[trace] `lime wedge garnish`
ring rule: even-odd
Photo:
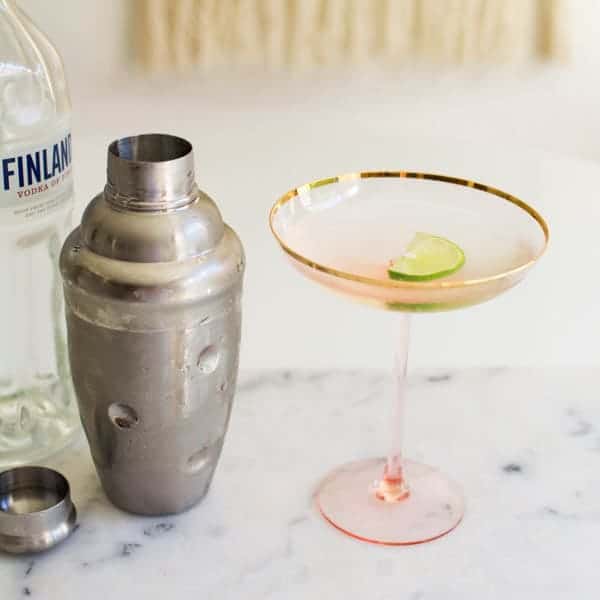
[[[453,242],[442,237],[423,233],[417,233],[408,246],[404,254],[392,261],[388,270],[389,277],[396,280],[419,281],[427,281],[450,275],[460,269],[466,260],[461,248]]]

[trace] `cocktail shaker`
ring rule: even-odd
[[[240,337],[242,282],[245,264],[242,246],[234,231],[224,223],[216,204],[195,185],[192,147],[187,141],[173,136],[153,134],[121,139],[109,145],[107,183],[104,191],[89,203],[80,224],[66,240],[61,255],[71,368],[81,418],[97,470],[107,496],[117,506],[129,512],[152,515],[178,513],[197,503],[206,494],[219,458],[229,420],[237,376]]]

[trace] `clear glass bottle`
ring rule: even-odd
[[[61,59],[54,47],[12,0],[0,0],[0,467],[37,461],[64,447],[78,430],[78,416],[72,392],[66,349],[61,281],[58,269],[58,257],[62,242],[70,228],[73,199],[73,188],[71,167],[70,100]]]

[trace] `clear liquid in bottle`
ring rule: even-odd
[[[37,461],[64,447],[78,430],[78,414],[71,386],[66,347],[61,280],[58,268],[58,257],[62,242],[70,228],[73,199],[70,101],[62,63],[54,47],[12,0],[0,0],[0,366],[0,468]]]

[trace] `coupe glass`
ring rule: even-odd
[[[402,418],[405,395],[410,313],[451,310],[487,301],[517,284],[544,253],[549,239],[548,225],[535,210],[514,196],[486,185],[454,177],[421,173],[384,171],[346,174],[317,181],[288,191],[270,210],[270,224],[273,234],[293,265],[305,276],[343,295],[397,313],[396,320],[400,327],[395,373],[396,395],[393,414],[393,441],[387,458],[374,458],[348,463],[334,470],[320,484],[314,497],[322,516],[336,528],[355,538],[375,543],[393,545],[416,544],[436,539],[454,529],[464,516],[464,501],[460,486],[434,468],[402,458],[401,449]],[[429,281],[400,281],[390,279],[387,271],[390,260],[402,255],[417,231],[447,238],[460,246],[466,257],[465,265],[451,276]]]

